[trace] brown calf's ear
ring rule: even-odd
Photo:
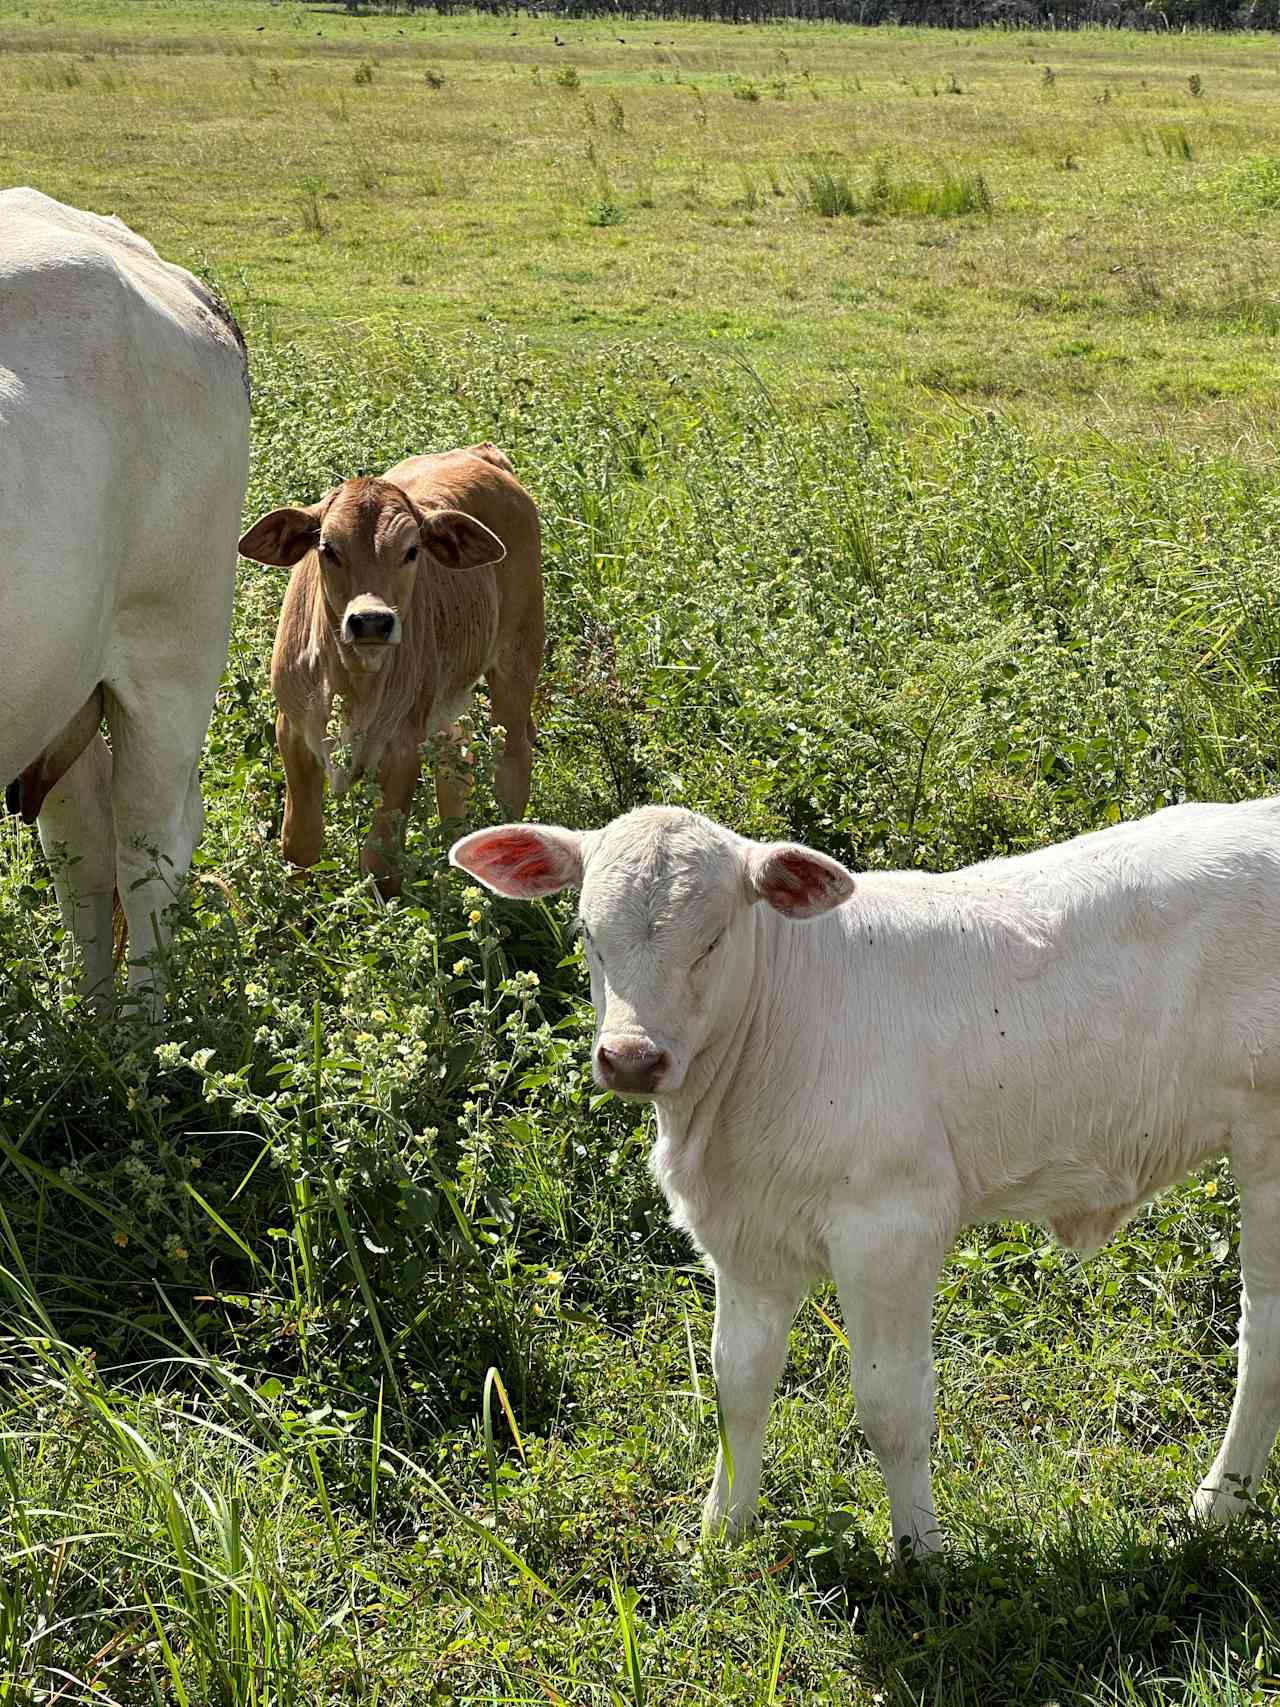
[[[241,556],[265,565],[291,567],[318,543],[321,505],[317,504],[309,507],[286,507],[272,511],[257,521],[240,539],[238,549]]]
[[[461,570],[501,562],[507,554],[505,546],[495,533],[474,518],[454,508],[423,512],[420,519],[421,536],[425,549],[447,568]]]

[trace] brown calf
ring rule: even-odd
[[[377,772],[383,795],[360,862],[385,897],[397,894],[405,818],[418,779],[420,743],[453,723],[482,675],[490,688],[492,721],[507,732],[495,769],[495,791],[504,810],[518,819],[527,807],[534,731],[530,710],[545,637],[538,512],[503,453],[490,444],[402,460],[379,478],[350,479],[310,507],[277,509],[256,522],[238,543],[241,555],[266,564],[295,567],[286,591],[272,656],[271,679],[278,706],[277,737],[288,781],[281,847],[287,859],[304,868],[319,860],[323,843],[322,795],[325,777],[339,794],[362,772]],[[441,762],[434,772],[441,819],[462,819],[468,791],[459,766]],[[336,765],[328,718],[336,695],[343,699],[345,766]]]

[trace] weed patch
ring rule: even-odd
[[[822,163],[805,169],[801,181],[801,200],[807,208],[827,218],[857,214],[886,218],[898,217],[951,218],[975,213],[992,214],[993,200],[983,174],[953,174],[945,170],[930,178],[895,176],[885,164],[878,164],[864,190],[856,190],[848,172]]]

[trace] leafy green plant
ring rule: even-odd
[[[1219,181],[1227,197],[1245,207],[1269,211],[1280,208],[1280,157],[1265,155],[1251,157],[1239,163],[1223,176]]]

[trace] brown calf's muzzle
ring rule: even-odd
[[[399,645],[402,639],[402,624],[398,612],[374,596],[366,594],[350,601],[343,612],[339,632],[342,645],[349,649],[361,667],[375,670],[381,666],[388,648]]]

